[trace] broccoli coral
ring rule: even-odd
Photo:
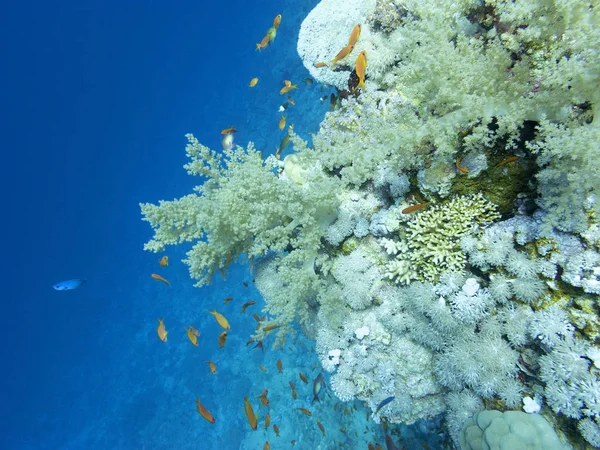
[[[189,265],[192,277],[198,280],[197,286],[208,284],[216,271],[225,271],[230,261],[245,253],[251,260],[265,255],[270,251],[283,254],[278,261],[279,273],[284,279],[301,278],[290,274],[290,270],[305,269],[303,273],[314,275],[314,269],[308,264],[314,260],[321,245],[320,240],[329,224],[334,220],[337,204],[335,179],[325,176],[319,169],[296,171],[304,182],[302,185],[276,174],[263,160],[260,153],[250,143],[246,150],[239,147],[225,151],[224,155],[217,154],[201,144],[192,135],[188,135],[187,155],[192,160],[185,166],[189,174],[207,177],[203,183],[194,189],[198,192],[173,201],[161,201],[158,205],[141,204],[142,214],[155,230],[154,238],[145,245],[146,250],[161,251],[167,245],[189,242],[195,243],[184,261]],[[287,311],[286,320],[293,320],[293,309],[281,307],[273,309],[278,312]]]

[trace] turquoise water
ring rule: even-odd
[[[245,266],[233,265],[228,280],[218,280],[209,288],[195,289],[181,260],[186,248],[169,250],[170,266],[158,267],[158,256],[142,251],[142,244],[151,237],[151,229],[140,220],[138,203],[187,194],[194,182],[181,168],[185,161],[184,134],[192,131],[202,143],[220,149],[220,130],[232,125],[238,129],[237,142],[243,146],[250,140],[266,152],[273,152],[284,134],[277,128],[283,97],[278,94],[283,79],[299,82],[295,105],[287,111],[288,121],[304,139],[316,130],[329,106],[318,99],[332,91],[317,84],[302,84],[308,75],[294,49],[301,21],[318,1],[236,2],[185,2],[172,6],[154,0],[146,3],[90,2],[11,4],[5,12],[2,31],[5,48],[2,76],[4,96],[2,187],[5,194],[3,323],[3,431],[0,436],[1,449],[116,449],[259,448],[268,438],[273,448],[289,448],[295,439],[297,448],[332,448],[332,442],[365,448],[368,441],[383,443],[383,431],[366,418],[366,411],[359,402],[334,408],[337,400],[328,392],[321,404],[311,406],[312,382],[319,370],[311,341],[300,336],[279,352],[267,345],[264,352],[244,345],[256,325],[251,313],[259,313],[263,303]],[[278,12],[284,15],[275,43],[260,54],[253,49]],[[207,310],[215,308],[227,316],[232,327],[224,350],[217,347],[218,325]],[[248,394],[261,421],[259,431],[251,432],[243,408],[243,398]],[[422,423],[421,428],[402,428],[409,449],[431,432]],[[88,280],[79,290],[59,292],[50,287],[58,281],[80,277]],[[263,430],[265,411],[256,397],[268,387],[272,427]],[[294,381],[299,398],[292,406],[312,408],[312,419],[292,409],[289,381]],[[194,407],[197,396],[217,419],[214,425],[201,418]],[[200,330],[199,348],[192,346],[184,331],[190,323]],[[169,334],[167,343],[158,341],[156,318],[164,318]],[[149,277],[158,272],[170,281],[171,288]],[[257,302],[242,316],[240,306],[251,299]],[[217,375],[210,374],[206,359],[217,363]],[[313,419],[319,419],[327,431],[324,438]],[[254,90],[247,87],[252,77],[261,78]],[[302,370],[311,380],[305,385],[297,375]],[[276,360],[283,362],[283,374],[276,372]],[[280,437],[274,436],[273,423],[280,427]],[[224,297],[234,297],[225,307]]]

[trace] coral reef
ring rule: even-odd
[[[343,401],[360,398],[374,411],[384,398],[395,397],[373,417],[377,421],[410,423],[445,413],[447,430],[455,446],[496,448],[500,439],[517,445],[526,441],[544,448],[564,448],[549,424],[537,413],[481,411],[485,409],[521,409],[525,396],[529,412],[541,407],[541,415],[560,418],[551,425],[569,433],[559,435],[581,445],[584,439],[594,446],[600,441],[600,350],[600,228],[596,212],[596,196],[600,186],[598,148],[600,137],[600,10],[595,3],[576,0],[400,1],[322,0],[302,23],[297,52],[316,80],[345,90],[358,52],[367,50],[366,91],[346,99],[324,119],[311,147],[292,132],[288,133],[296,151],[281,162],[270,156],[265,162],[252,145],[216,154],[189,136],[187,172],[205,177],[195,192],[178,200],[140,205],[156,234],[145,248],[156,252],[171,244],[193,242],[186,262],[199,286],[209,283],[215,272],[226,272],[229,262],[244,255],[249,260],[271,319],[282,325],[276,343],[280,344],[296,319],[307,336],[314,338],[321,364],[331,375],[331,389]],[[351,55],[334,66],[314,68],[315,62],[329,62],[345,45],[355,24],[362,23],[362,33]]]

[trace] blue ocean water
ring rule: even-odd
[[[151,237],[151,228],[141,220],[138,203],[173,199],[189,192],[195,181],[184,172],[186,133],[192,132],[204,144],[220,149],[220,130],[233,125],[240,131],[235,137],[242,146],[251,140],[266,153],[273,153],[284,133],[277,128],[283,98],[278,92],[285,78],[299,83],[295,107],[288,109],[288,121],[304,139],[316,130],[329,106],[318,99],[331,91],[301,83],[308,75],[295,51],[299,24],[318,0],[198,2],[84,2],[13,2],[5,9],[1,30],[4,47],[1,77],[3,94],[2,153],[4,275],[2,360],[3,414],[0,449],[213,449],[261,448],[267,438],[274,448],[289,448],[293,439],[297,448],[333,448],[334,440],[346,448],[371,440],[383,443],[383,431],[366,420],[366,410],[358,403],[334,409],[335,397],[328,398],[314,411],[327,431],[326,439],[313,421],[292,408],[289,381],[294,381],[300,398],[295,407],[311,407],[312,386],[297,378],[300,370],[313,380],[319,370],[311,342],[301,337],[283,351],[259,350],[244,345],[256,325],[251,313],[260,312],[262,302],[246,266],[234,265],[227,280],[217,280],[211,288],[195,289],[181,260],[186,248],[169,250],[170,266],[158,266],[160,256],[142,251],[143,243]],[[278,12],[284,16],[274,45],[259,54],[254,48]],[[216,338],[222,330],[207,310],[215,308],[229,319],[232,328],[225,349],[219,350]],[[265,408],[259,408],[258,396],[266,387],[269,391],[271,423],[279,425],[280,437],[264,429]],[[242,405],[247,394],[260,418],[259,432],[251,432]],[[88,283],[75,291],[53,291],[53,283],[72,278],[86,278]],[[197,396],[216,418],[214,426],[201,418],[194,407]],[[191,346],[184,331],[190,323],[200,330],[200,347]],[[156,334],[157,318],[165,318],[169,342],[161,343]],[[171,287],[150,278],[156,272],[168,279]],[[241,315],[241,304],[251,300],[258,302]],[[217,375],[210,374],[206,360],[217,363]],[[261,78],[254,90],[247,87],[252,77]],[[282,375],[275,369],[278,358],[284,363]],[[228,295],[234,298],[227,306],[222,301]],[[419,431],[405,429],[405,437]]]

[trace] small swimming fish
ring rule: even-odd
[[[197,407],[197,409],[198,413],[208,421],[213,424],[216,422],[216,421],[212,415],[201,403],[199,398],[198,397],[196,401]]]
[[[278,359],[276,364],[278,369],[278,372],[281,373],[282,373],[282,369],[283,369],[282,365],[282,361],[279,359]]]
[[[391,396],[381,401],[378,405],[374,414],[375,415],[386,405],[388,404],[396,398],[393,396]]]
[[[295,408],[307,416],[312,416],[312,414],[308,409],[302,408]]]
[[[261,404],[268,407],[270,404],[270,403],[267,397],[268,391],[268,389],[264,389],[264,390],[261,395],[256,398],[259,398],[261,400]]]
[[[293,440],[291,442],[291,446],[294,447],[296,442],[297,441]]]
[[[166,279],[159,275],[155,274],[151,274],[151,277],[156,280],[160,281],[166,284],[170,287],[170,284]]]
[[[273,24],[273,28],[278,29],[280,25],[282,17],[281,13],[280,15],[279,13],[274,19]]]
[[[341,50],[340,50],[333,60],[332,61],[333,66],[346,57],[353,51],[354,47],[353,45],[348,45]]]
[[[218,341],[220,348],[223,348],[225,345],[227,338],[227,331],[223,331],[220,335],[218,339]]]
[[[295,103],[292,98],[288,95],[287,98],[289,104],[293,106],[295,106]]]
[[[250,86],[251,88],[256,86],[259,80],[256,76],[255,78],[252,78],[249,84],[249,88]]]
[[[268,332],[276,329],[281,327],[281,325],[270,325],[263,328],[263,330],[264,332]]]
[[[277,159],[280,159],[281,152],[287,147],[290,141],[290,135],[286,134],[283,138],[279,146],[277,147],[275,155]]]
[[[387,450],[399,450],[399,449],[395,444],[392,439],[392,437],[388,434],[386,432],[385,439]]]
[[[82,285],[86,283],[86,279],[71,279],[73,280],[68,280],[57,283],[53,285],[54,289],[59,291],[68,290],[73,290],[78,288]]]
[[[256,349],[254,348],[260,348],[264,353],[264,348],[262,340],[261,340],[252,348]]]
[[[263,450],[269,450],[271,449],[269,441],[268,440],[266,441],[265,442],[263,446]]]
[[[322,433],[323,436],[325,436],[325,431],[324,427],[317,418],[317,424]]]
[[[274,430],[277,437],[279,437],[279,428],[276,424],[274,425],[273,426],[273,430]]]
[[[224,304],[228,304],[233,298],[234,297],[226,297],[224,300]]]
[[[244,408],[247,416],[248,421],[252,429],[255,430],[257,429],[257,419],[253,409],[251,405],[248,400],[248,399],[247,395],[244,399],[245,404]]]
[[[227,320],[223,315],[213,310],[214,311],[209,311],[209,313],[214,315],[216,319],[220,326],[226,330],[229,330],[230,328],[229,322]]]
[[[421,209],[429,205],[431,203],[429,202],[426,202],[414,205],[413,205],[403,209],[401,212],[403,213],[401,214],[407,214],[412,213]]]
[[[285,128],[286,120],[286,116],[282,115],[278,125],[280,130],[283,130]]]
[[[256,50],[259,51],[260,51],[268,46],[270,42],[269,37],[270,36],[266,35],[262,38],[261,42],[256,44]]]
[[[295,400],[297,398],[297,394],[296,391],[295,386],[292,381],[289,381],[289,383],[291,390],[292,398]]]
[[[259,366],[258,365],[259,369],[265,373],[267,372],[267,370],[264,366],[260,365]]]
[[[220,134],[224,135],[231,134],[238,132],[233,126],[230,127],[222,130]]]
[[[168,332],[166,330],[164,323],[164,319],[158,319],[159,324],[157,329],[157,333],[160,340],[164,342],[167,342],[167,336]]]
[[[353,29],[350,36],[348,43],[349,46],[354,46],[358,40],[360,36],[361,28],[361,24],[357,24]]]
[[[327,63],[323,62],[317,62],[312,65],[316,68],[320,68],[327,67]]]
[[[285,94],[294,89],[298,89],[296,88],[299,86],[291,84],[291,81],[289,80],[284,80],[284,82],[285,86],[280,90],[280,95],[281,95]]]
[[[159,264],[161,267],[165,267],[168,266],[168,256],[165,255],[160,259]]]
[[[357,59],[355,69],[357,77],[359,78],[359,82],[356,89],[361,89],[366,92],[366,88],[364,83],[365,79],[365,74],[367,66],[367,57],[366,50],[363,50],[359,55]]]
[[[322,373],[318,373],[320,374],[317,376],[313,382],[313,398],[312,402],[313,404],[315,400],[319,401],[319,394],[322,388],[323,388],[324,382],[322,375]]]
[[[267,413],[265,417],[265,429],[268,429],[271,421],[271,418],[270,413]]]
[[[330,96],[330,110],[335,110],[336,104],[337,99],[334,93],[331,93]]]
[[[248,307],[255,304],[255,302],[254,301],[250,301],[248,302],[247,302],[242,306],[241,313],[245,313],[245,312],[247,308]]]
[[[495,166],[495,168],[500,167],[506,164],[517,161],[519,158],[516,156],[511,156],[509,157],[508,157]]]
[[[304,79],[304,83],[308,85],[312,85],[314,81],[313,80],[312,78],[308,77]]]
[[[187,336],[192,344],[195,346],[198,346],[198,340],[199,332],[192,326],[190,326],[186,331]]]
[[[206,361],[206,363],[208,363],[210,370],[213,375],[215,375],[217,370],[216,365],[214,362],[210,361]]]
[[[458,170],[462,173],[468,173],[471,171],[465,167],[461,165],[461,160],[462,159],[458,158],[456,160],[456,166]]]

